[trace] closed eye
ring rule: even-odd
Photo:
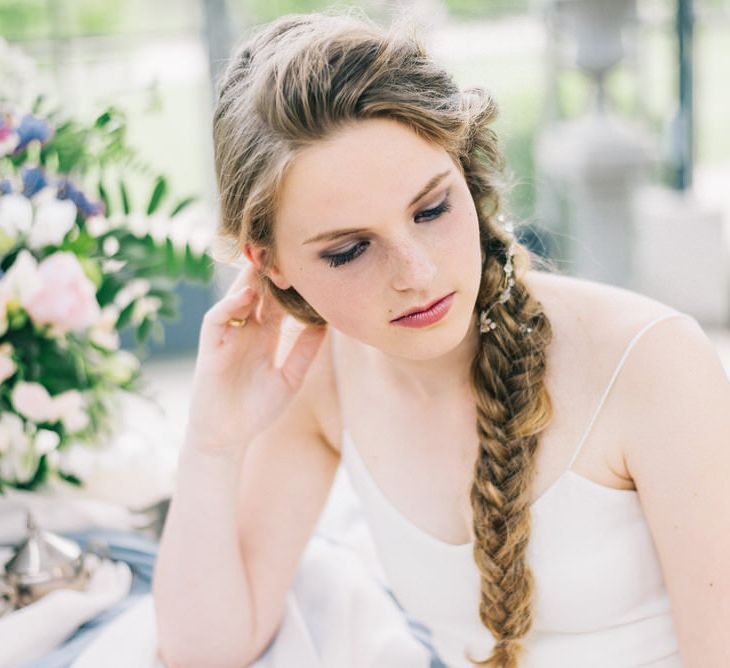
[[[441,203],[435,207],[417,213],[414,219],[418,221],[419,219],[432,220],[439,217],[444,213],[449,211],[451,207],[448,198],[448,194]]]
[[[340,253],[323,255],[322,257],[327,260],[330,266],[337,267],[347,263],[358,257],[363,253],[370,242],[363,240],[356,243],[346,250]],[[414,217],[414,221],[419,222],[429,222],[438,218],[447,212],[451,210],[451,207],[447,193],[442,202],[436,206],[419,212]]]

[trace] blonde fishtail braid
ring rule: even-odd
[[[544,383],[546,368],[545,352],[553,332],[539,302],[531,296],[521,279],[515,278],[508,300],[491,309],[492,319],[497,325],[481,335],[481,347],[472,364],[472,380],[477,411],[477,432],[480,444],[470,495],[473,514],[474,543],[473,556],[481,576],[480,620],[494,635],[495,644],[490,657],[481,660],[466,656],[476,665],[488,668],[516,668],[523,649],[520,639],[527,634],[532,624],[533,577],[526,560],[531,525],[530,502],[538,433],[544,429],[552,414],[552,405]],[[485,272],[484,286],[500,285],[509,240],[495,239],[490,241],[491,263]],[[518,252],[524,257],[524,249],[518,246]],[[497,294],[493,286],[490,294]]]

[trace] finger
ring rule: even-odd
[[[233,294],[247,286],[258,287],[259,283],[258,275],[253,265],[249,264],[244,266],[234,279],[226,292],[226,295]]]
[[[228,321],[232,318],[237,318],[241,319],[250,317],[256,295],[256,291],[250,286],[246,286],[235,292],[226,296],[209,309],[205,316],[206,322],[214,326],[228,326]]]
[[[281,369],[282,375],[291,389],[295,391],[300,387],[309,368],[321,345],[327,332],[327,326],[313,325],[305,328],[299,335]]]
[[[258,323],[266,327],[278,330],[281,324],[282,319],[286,315],[286,311],[274,296],[269,292],[264,292],[259,302],[256,307],[256,311],[255,316]]]

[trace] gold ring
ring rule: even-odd
[[[242,319],[232,318],[227,321],[227,324],[233,327],[242,327],[246,325],[247,319],[247,318]]]

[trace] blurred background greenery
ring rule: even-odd
[[[209,137],[210,85],[204,57],[205,1],[191,0],[0,0],[0,35],[23,46],[54,79],[66,105],[71,104],[76,112],[88,114],[111,101],[129,112],[132,143],[139,146],[143,156],[168,173],[181,190],[202,191],[206,198],[213,198]],[[462,84],[483,84],[495,92],[502,111],[498,124],[515,178],[514,206],[518,214],[529,219],[534,214],[535,178],[532,157],[533,141],[541,120],[546,82],[544,39],[540,19],[543,3],[531,1],[435,0],[428,2],[387,2],[380,0],[337,2],[338,7],[360,7],[376,19],[386,21],[405,9],[434,18],[440,25],[427,26],[432,48]],[[676,102],[675,36],[673,30],[674,3],[667,0],[640,1],[641,19],[635,64],[615,69],[608,83],[610,95],[621,112],[637,118],[662,136]],[[724,131],[730,96],[727,84],[730,36],[730,1],[705,0],[696,3],[696,158],[698,163],[726,161],[730,158],[730,134]],[[325,0],[231,0],[226,3],[233,39],[241,38],[250,27],[289,12],[305,12],[334,6]],[[558,81],[561,111],[566,117],[581,112],[588,103],[590,85],[579,70],[564,70]]]

